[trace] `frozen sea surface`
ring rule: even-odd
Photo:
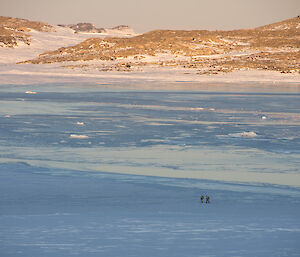
[[[0,87],[0,248],[1,256],[203,256],[299,256],[300,228],[299,214],[300,208],[300,93],[296,90],[277,90],[227,92],[203,90],[189,91],[121,89],[112,85],[53,85],[28,86],[4,85]],[[201,204],[199,198],[201,194],[210,194],[211,204]]]
[[[20,163],[16,164],[1,164],[0,183],[0,232],[0,248],[1,256],[11,257],[24,256],[176,256],[262,256],[299,256],[300,223],[299,219],[300,203],[300,189],[270,186],[240,185],[227,183],[186,179],[177,179],[91,172],[81,172],[33,167]],[[200,204],[200,194],[210,194],[211,204]]]
[[[294,186],[300,186],[299,158],[300,154],[300,93],[292,87],[282,92],[276,88],[275,93],[271,90],[262,92],[236,92],[184,91],[163,91],[131,90],[121,89],[112,85],[72,85],[0,86],[0,161],[25,162],[33,166],[63,168],[75,170],[111,172],[176,177],[279,184]]]

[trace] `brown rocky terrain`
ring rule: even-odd
[[[247,69],[256,69],[275,70],[283,73],[288,72],[300,72],[300,16],[291,19],[253,29],[245,29],[229,31],[218,31],[196,30],[189,31],[177,30],[157,30],[133,37],[129,38],[92,38],[74,46],[60,48],[54,51],[42,53],[37,59],[25,61],[28,63],[44,63],[63,62],[88,61],[94,60],[99,61],[98,69],[107,70],[130,70],[136,67],[147,65],[179,66],[189,68],[197,69],[199,74],[226,72],[234,70]],[[160,58],[161,55],[168,56],[168,58]],[[75,67],[80,67],[80,65],[74,63]],[[72,64],[68,64],[67,67],[72,67]],[[89,66],[88,62],[83,67]]]
[[[30,35],[26,34],[32,30],[36,30],[38,31],[45,32],[54,31],[54,27],[46,23],[34,21],[30,21],[25,19],[14,18],[10,17],[0,16],[0,47],[13,47],[17,46],[20,41],[26,44],[30,45]]]

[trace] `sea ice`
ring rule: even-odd
[[[125,175],[41,168],[22,163],[0,163],[0,244],[1,256],[10,257],[23,257],[42,256],[46,257],[69,256],[112,257],[119,256],[126,257],[139,256],[148,257],[217,256],[264,257],[297,256],[300,250],[299,243],[300,230],[298,214],[300,210],[298,189],[268,185],[254,185],[236,184],[199,180]],[[210,196],[211,204],[201,203],[200,198],[201,194]]]
[[[300,251],[299,243],[300,231],[299,221],[300,203],[299,157],[300,95],[297,91],[257,92],[234,92],[190,91],[186,90],[186,84],[163,91],[158,89],[161,85],[149,84],[145,91],[141,89],[145,84],[127,84],[123,82],[99,85],[50,84],[25,86],[19,85],[1,85],[0,93],[0,255],[7,257],[105,256],[182,257],[216,256],[265,257],[298,256]],[[201,194],[210,196],[211,204],[201,204],[200,198]],[[272,116],[272,122],[262,122],[257,114]],[[23,94],[28,88],[39,92],[35,97]],[[89,126],[76,126],[76,122],[84,122]],[[155,92],[148,89],[157,86]],[[208,110],[213,106],[216,111]],[[205,109],[197,111],[200,106]],[[11,119],[4,118],[9,114]]]
[[[250,132],[245,131],[244,132],[238,133],[234,133],[227,135],[230,137],[235,137],[240,138],[238,137],[247,138],[252,138],[257,137],[257,134],[253,131],[248,131]]]
[[[87,139],[89,137],[87,135],[83,135],[71,134],[70,137],[71,138],[83,139]]]

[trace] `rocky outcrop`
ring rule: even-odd
[[[100,32],[98,30],[93,24],[89,23],[79,23],[75,25],[72,25],[69,27],[77,32],[85,32],[92,33],[96,33]]]
[[[63,25],[59,24],[58,26],[64,27],[68,27],[74,30],[75,32],[80,33],[99,33],[99,29],[98,29],[91,23],[76,23],[78,24]]]
[[[135,33],[133,29],[129,26],[125,25],[120,25],[112,28],[104,29],[101,30],[101,33],[112,34],[122,34],[131,35],[135,35]]]
[[[24,19],[13,18],[11,17],[0,16],[0,46],[5,47],[14,47],[18,45],[18,42],[22,42],[29,45],[30,43],[30,35],[26,34],[32,30],[34,30],[44,32],[55,31],[54,27],[48,24],[43,22],[31,21]]]
[[[90,23],[79,23],[77,24],[64,25],[60,24],[57,26],[67,27],[72,29],[77,33],[94,33],[113,34],[118,34],[135,35],[135,33],[133,29],[129,26],[125,25],[121,25],[111,28],[96,28],[96,26],[94,24]]]

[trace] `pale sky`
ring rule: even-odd
[[[279,21],[300,15],[300,0],[0,0],[0,16],[9,16],[47,22],[51,24],[68,24],[82,22],[89,22],[93,23],[98,27],[111,27],[122,24],[131,26],[137,32],[144,32],[156,29],[206,29],[211,30],[220,29],[226,29],[251,28]]]

